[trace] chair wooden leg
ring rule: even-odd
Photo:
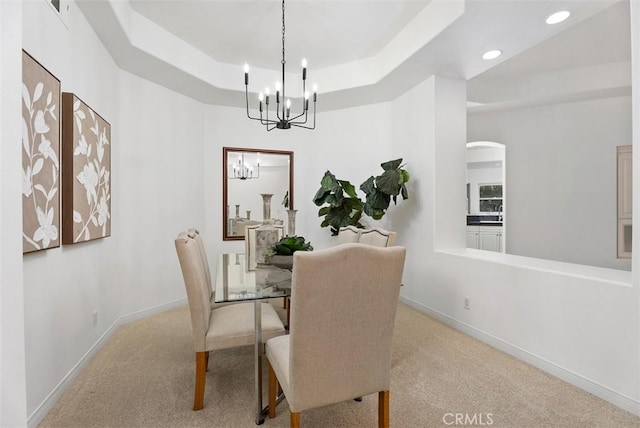
[[[379,391],[378,415],[379,423],[379,428],[389,428],[389,399],[390,391]]]
[[[194,404],[193,411],[200,410],[203,408],[204,394],[205,389],[206,373],[207,359],[206,352],[196,352],[196,378],[195,383]]]
[[[286,309],[287,309],[287,327],[289,330],[290,326],[290,315],[291,303],[289,298],[286,298],[288,302]]]
[[[275,373],[270,363],[268,361],[268,400],[269,410],[268,412],[269,418],[276,418],[276,391],[278,383]]]
[[[283,308],[286,309],[288,308],[288,297],[284,297],[283,300]]]
[[[207,355],[206,356],[205,371],[206,372],[208,372],[209,355],[209,351],[208,351],[204,353]]]
[[[290,423],[290,427],[293,428],[300,428],[300,413],[295,412],[291,412]]]

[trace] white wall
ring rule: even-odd
[[[23,275],[21,251],[21,171],[21,147],[17,142],[21,139],[20,112],[21,86],[16,83],[21,82],[21,54],[22,36],[21,32],[22,4],[17,1],[0,1],[0,142],[0,199],[2,208],[0,212],[0,392],[0,427],[17,427],[26,425],[26,389],[25,372]]]
[[[630,275],[620,272],[616,280],[605,280],[604,270],[581,271],[568,265],[469,249],[458,249],[465,245],[457,243],[464,238],[464,213],[458,214],[457,205],[464,205],[463,185],[466,135],[457,135],[458,142],[446,141],[438,135],[458,130],[465,121],[465,102],[457,102],[458,112],[449,111],[448,120],[441,120],[442,105],[455,104],[461,97],[454,84],[445,79],[436,78],[428,80],[393,102],[393,139],[402,143],[412,161],[421,166],[412,171],[410,190],[415,196],[391,222],[399,234],[399,243],[408,249],[402,293],[403,300],[485,341],[586,389],[627,409],[639,412],[638,298],[637,285],[630,287]],[[452,95],[448,98],[438,97],[440,84],[448,85]],[[438,202],[438,192],[449,193],[451,199]],[[464,310],[464,298],[470,298],[471,310]],[[453,230],[452,217],[458,226]]]
[[[512,254],[611,268],[630,270],[630,260],[617,260],[616,146],[631,144],[631,103],[630,96],[560,104],[531,108],[469,115],[468,141],[489,140],[506,144],[506,195],[508,203],[507,236],[506,249]]]
[[[202,221],[203,207],[202,104],[119,69],[73,2],[68,29],[44,1],[24,2],[23,47],[62,81],[62,91],[74,92],[111,124],[112,138],[112,237],[24,255],[25,330],[27,399],[27,414],[36,421],[49,404],[47,397],[59,393],[58,385],[120,317],[184,299],[184,288],[172,241],[178,232]],[[98,326],[92,326],[92,311],[98,311]]]

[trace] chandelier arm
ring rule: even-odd
[[[289,120],[290,123],[305,123],[306,121],[306,115],[304,122],[295,122],[295,120],[299,118],[304,115],[305,115],[305,112],[302,112],[302,113],[294,117]]]
[[[290,125],[294,126],[306,129],[311,129],[311,130],[315,129],[316,121],[316,108],[315,103],[314,101],[313,116],[313,123],[312,127],[301,125],[303,124],[293,123]]]
[[[249,86],[245,85],[245,89],[246,107],[247,117],[254,120],[261,120],[261,118],[253,117],[250,115],[249,111],[248,92],[248,87]]]

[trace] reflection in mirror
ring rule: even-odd
[[[617,183],[616,160],[617,147],[631,144],[632,121],[631,100],[631,43],[629,1],[620,1],[583,20],[566,21],[561,32],[469,80],[467,88],[468,102],[467,141],[495,141],[505,144],[507,164],[505,194],[509,208],[505,215],[505,244],[507,253],[544,259],[615,269],[631,270],[631,261],[617,257]]]
[[[223,147],[223,240],[243,240],[247,226],[260,224],[263,220],[263,199],[262,194],[271,194],[271,218],[275,224],[283,224],[287,217],[286,209],[293,209],[293,152],[272,150]]]

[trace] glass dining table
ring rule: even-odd
[[[263,300],[291,296],[291,270],[281,269],[271,265],[258,265],[255,270],[248,270],[245,254],[237,253],[231,254],[219,254],[217,261],[217,272],[215,286],[215,303],[228,302],[254,301],[255,341],[254,345],[255,405],[255,423],[259,425],[263,423],[268,412],[268,406],[263,406],[262,376],[264,349],[262,341],[261,320],[261,304]],[[282,393],[278,398],[278,402],[283,398]]]

